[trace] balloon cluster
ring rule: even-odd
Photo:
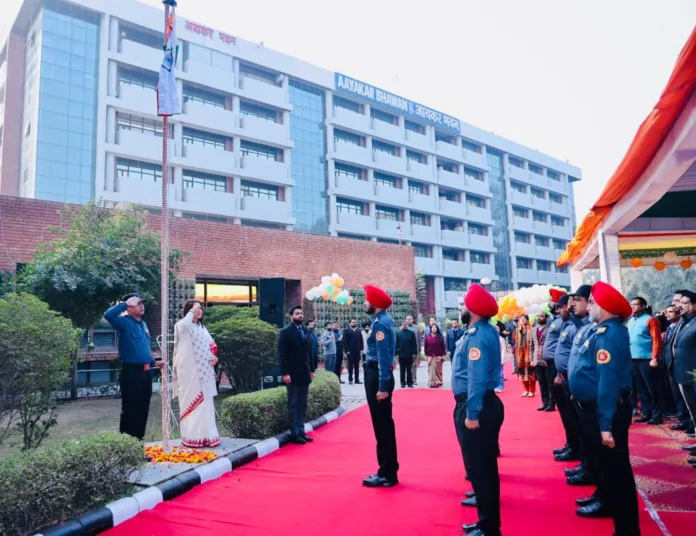
[[[351,305],[355,299],[350,295],[348,290],[342,288],[344,284],[344,279],[340,277],[338,273],[334,273],[330,276],[324,276],[321,280],[321,284],[307,291],[305,296],[309,300],[321,299],[341,305]]]
[[[535,285],[517,290],[507,295],[498,302],[499,309],[498,318],[505,322],[511,318],[525,314],[535,317],[540,313],[550,314],[550,308],[551,296],[550,291],[552,288],[564,290],[553,285],[541,285],[535,284]],[[529,319],[533,321],[534,317]]]

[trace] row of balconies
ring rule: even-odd
[[[543,211],[565,216],[569,216],[568,202],[568,198],[564,196],[560,203],[555,202],[550,199],[550,196],[542,199],[534,196],[529,192],[524,193],[514,189],[510,188],[510,199],[512,203],[535,210]]]
[[[172,122],[182,122],[209,131],[230,135],[239,135],[249,139],[284,147],[292,147],[289,124],[276,123],[255,117],[240,115],[238,110],[226,110],[205,105],[195,101],[188,101],[182,106],[183,116],[172,116]],[[118,90],[118,98],[111,102],[115,106],[140,115],[151,116],[155,115],[157,98],[154,90],[126,84],[121,84]]]
[[[545,271],[533,269],[529,269],[515,268],[515,275],[517,283],[522,284],[549,284],[567,286],[570,284],[570,276],[566,273],[559,273],[554,270],[552,271]]]
[[[513,229],[529,233],[536,234],[552,238],[557,238],[566,240],[570,240],[573,234],[570,220],[566,217],[564,226],[551,225],[551,223],[535,221],[531,215],[527,219],[516,215],[512,215],[512,225]]]
[[[293,184],[290,171],[290,167],[287,162],[271,160],[250,155],[242,156],[241,154],[215,147],[184,144],[180,141],[169,140],[169,158],[172,165],[185,167],[189,169],[212,173],[228,177],[236,176],[289,186]],[[115,145],[107,144],[107,151],[134,159],[141,159],[151,161],[161,161],[162,149],[162,139],[153,135],[131,130],[122,130],[117,133]]]
[[[488,256],[490,264],[483,264],[473,263],[466,261],[456,261],[442,258],[441,254],[430,258],[419,257],[415,257],[415,261],[416,267],[423,271],[425,275],[465,279],[482,279],[484,278],[497,279],[495,272],[495,265],[493,255]]]
[[[460,145],[455,145],[440,141],[436,141],[432,129],[428,129],[426,134],[422,134],[407,129],[403,126],[390,124],[373,118],[365,114],[361,114],[341,107],[333,106],[333,117],[328,119],[336,125],[377,137],[384,140],[441,156],[460,163],[464,163],[481,170],[489,171],[486,155],[465,149]]]
[[[537,245],[532,243],[525,243],[514,241],[512,243],[512,248],[515,255],[529,258],[546,260],[555,262],[564,250],[562,249],[556,249],[551,246],[546,247]]]
[[[242,76],[237,82],[233,71],[218,68],[188,59],[181,69],[183,55],[179,54],[180,61],[176,71],[178,78],[192,82],[202,86],[232,94],[236,94],[249,99],[283,109],[291,109],[289,102],[289,93],[287,87],[283,87]],[[161,49],[157,49],[124,39],[120,45],[120,50],[114,55],[115,59],[121,62],[143,68],[148,68],[158,73],[164,56]]]
[[[440,184],[449,188],[476,193],[486,196],[491,196],[487,178],[483,174],[483,180],[478,180],[465,176],[462,169],[458,174],[437,167],[432,163],[425,164],[409,160],[402,156],[396,156],[364,147],[340,139],[334,141],[330,148],[329,157],[366,168],[381,170],[394,175],[407,177],[435,184]]]
[[[512,179],[530,185],[545,189],[557,193],[568,195],[569,191],[569,186],[566,178],[560,181],[553,180],[546,176],[535,173],[527,169],[523,169],[515,166],[509,165],[508,168],[508,176]]]

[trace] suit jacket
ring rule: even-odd
[[[689,319],[682,317],[678,327],[679,331],[674,338],[673,342],[674,362],[674,376],[678,384],[693,386],[695,381],[690,372],[696,369],[696,315],[692,315]]]
[[[673,373],[674,363],[674,353],[673,344],[676,333],[680,323],[678,322],[669,326],[665,334],[664,342],[662,346],[662,361],[664,365],[670,373]]]
[[[364,349],[364,343],[361,329],[357,328],[354,330],[349,327],[344,329],[343,334],[343,347],[346,354],[350,354],[355,357],[359,357]]]
[[[418,344],[415,333],[412,330],[409,329],[405,330],[400,330],[396,332],[396,355],[400,358],[412,358],[418,355]]]
[[[311,353],[311,340],[307,328],[303,326],[299,328],[291,323],[280,330],[278,337],[278,358],[281,376],[290,375],[292,384],[299,385],[308,385],[311,381],[311,373],[316,369]],[[301,329],[304,334],[304,340],[300,332]]]

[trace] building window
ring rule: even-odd
[[[381,152],[392,156],[399,157],[399,147],[377,140],[373,139],[372,146],[374,152]]]
[[[511,190],[524,194],[526,194],[526,185],[514,181],[510,181],[510,184]]]
[[[278,200],[279,196],[279,190],[277,186],[267,185],[266,184],[243,180],[241,183],[241,191],[242,197],[248,197],[272,200]]]
[[[338,143],[338,141],[358,146],[365,147],[365,141],[363,137],[359,135],[349,132],[338,129],[334,129],[334,141]]]
[[[233,71],[233,60],[232,56],[198,45],[186,41],[184,48],[184,62],[191,60],[198,63],[218,69],[226,71]],[[158,36],[160,43],[157,48],[161,48],[161,41],[162,37]]]
[[[361,168],[338,162],[336,162],[334,167],[334,171],[335,177],[345,177],[350,179],[359,180],[364,180],[364,172]]]
[[[535,235],[535,242],[536,246],[541,247],[549,247],[550,241],[548,237],[541,236],[537,235]]]
[[[457,163],[438,158],[437,161],[437,165],[438,169],[441,169],[450,173],[459,174],[459,166]]]
[[[484,180],[482,172],[471,168],[465,167],[464,168],[464,174],[467,179],[470,179],[479,181],[483,181]]]
[[[470,251],[470,262],[473,264],[479,264],[490,265],[490,256],[487,252]]]
[[[406,150],[406,156],[408,161],[417,163],[422,164],[427,164],[427,155],[414,151],[410,150]]]
[[[566,242],[562,240],[557,239],[553,239],[553,248],[556,250],[564,250],[566,247]]]
[[[541,166],[534,164],[530,162],[529,165],[529,170],[533,173],[540,175],[543,175],[543,169]]]
[[[552,203],[561,204],[563,204],[563,196],[555,193],[549,193],[549,198]]]
[[[158,83],[158,76],[147,71],[135,69],[131,69],[123,67],[119,67],[119,79],[120,85],[128,85],[147,89],[156,90]]]
[[[433,254],[432,253],[432,249],[429,245],[417,244],[412,244],[414,252],[414,257],[427,258],[432,258]]]
[[[468,223],[468,231],[469,235],[488,236],[488,226],[476,224],[472,223]]]
[[[536,261],[537,265],[537,269],[540,271],[547,272],[551,272],[552,270],[552,263],[549,261],[538,260]]]
[[[226,191],[227,181],[225,177],[217,175],[192,171],[184,169],[183,172],[183,186],[187,189],[200,189],[224,192]]]
[[[451,219],[441,218],[441,230],[444,230],[458,232],[462,232],[464,226],[464,222],[460,220],[455,220]]]
[[[548,218],[546,214],[535,211],[533,211],[533,220],[534,222],[547,223]]]
[[[517,268],[520,269],[525,269],[529,270],[533,269],[533,260],[531,259],[521,257],[517,257],[516,262]]]
[[[548,170],[547,168],[547,175],[549,179],[556,181],[560,181],[560,174],[557,172],[552,170]]]
[[[444,288],[445,292],[450,291],[465,292],[467,289],[467,283],[465,279],[455,278],[449,278],[445,277],[444,280]]]
[[[509,156],[508,158],[510,165],[519,168],[524,169],[524,161],[518,158],[513,156]]]
[[[257,66],[244,63],[240,63],[240,77],[252,79],[261,82],[276,86],[280,86],[279,78],[278,74],[268,70],[266,70]]]
[[[404,122],[406,130],[422,135],[426,135],[426,128],[425,126],[415,122],[407,120]]]
[[[384,173],[378,172],[374,172],[374,183],[380,186],[392,188],[398,188],[399,179]]]
[[[249,116],[274,123],[278,123],[278,111],[274,109],[254,103],[246,101],[240,101],[240,114],[242,117]]]
[[[528,218],[528,210],[520,207],[514,206],[512,208],[513,215],[514,217],[523,218]]]
[[[195,102],[207,107],[210,107],[220,109],[225,109],[226,105],[226,96],[224,95],[200,88],[189,85],[184,85],[183,92],[183,99],[184,103],[191,102]]]
[[[409,179],[408,182],[408,189],[410,193],[412,193],[424,195],[428,195],[425,184]]]
[[[454,249],[442,249],[442,255],[444,260],[455,261],[464,261],[465,257],[465,252],[460,250]]]
[[[126,40],[156,49],[161,50],[162,46],[162,36],[155,32],[142,27],[129,24],[123,21],[119,21],[120,41]]]
[[[518,232],[514,232],[514,240],[516,243],[529,244],[531,243],[531,235],[527,233]]]
[[[389,124],[394,125],[398,125],[398,117],[375,108],[371,108],[371,118]]]
[[[251,306],[258,304],[257,298],[258,290],[256,282],[246,281],[236,281],[204,279],[196,281],[196,299],[202,302],[205,306],[224,305]]]
[[[460,203],[461,199],[460,195],[457,191],[449,190],[443,188],[439,188],[438,195],[441,200],[444,200],[457,203]]]
[[[336,95],[333,95],[333,106],[351,111],[355,113],[361,114],[363,113],[362,109],[363,109],[362,105],[353,101],[344,98]]]
[[[117,129],[118,131],[125,130],[134,131],[162,138],[162,121],[122,113],[118,112],[116,116]]]
[[[555,272],[557,273],[566,274],[568,273],[568,266],[557,266],[556,264],[555,268]]]
[[[531,195],[536,198],[541,199],[546,199],[546,196],[544,191],[536,188],[530,188]]]
[[[426,214],[410,211],[411,226],[412,225],[428,226],[428,218]]]
[[[116,164],[117,176],[122,177],[127,177],[133,179],[138,179],[156,182],[161,181],[162,177],[162,169],[160,164],[155,164],[137,161],[121,158],[117,158]]]
[[[554,226],[563,227],[565,226],[565,222],[564,218],[559,217],[555,216],[551,216],[551,225]]]
[[[242,140],[241,143],[241,152],[243,157],[251,156],[255,158],[271,160],[277,161],[281,161],[282,150],[277,148]]]
[[[468,140],[464,139],[462,139],[462,145],[465,150],[476,153],[480,154],[482,152],[482,148],[480,145]]]
[[[376,218],[378,219],[396,221],[400,221],[400,210],[390,207],[386,207],[377,205],[375,209],[376,211]]]
[[[484,209],[486,208],[486,202],[485,198],[480,197],[467,194],[466,197],[466,204],[472,207]]]
[[[215,134],[184,127],[183,130],[183,139],[184,145],[196,145],[210,147],[217,149],[225,150],[228,143],[231,143],[231,139]]]
[[[355,214],[360,215],[364,215],[364,203],[356,201],[338,198],[337,198],[336,202],[337,210],[338,212]]]
[[[435,133],[435,138],[436,142],[440,141],[441,142],[456,146],[457,142],[456,138],[453,136],[436,130]]]

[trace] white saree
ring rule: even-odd
[[[214,358],[211,348],[213,340],[207,329],[201,324],[193,321],[194,312],[190,311],[184,318],[177,322],[174,328],[174,397],[179,399],[180,417],[180,426],[182,445],[189,448],[219,447],[220,439],[216,424],[215,409],[213,399],[217,395],[215,371],[210,361]]]

